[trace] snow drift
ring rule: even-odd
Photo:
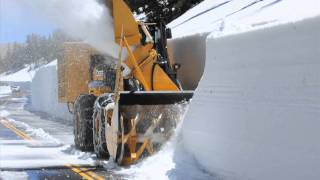
[[[47,113],[52,116],[64,119],[71,119],[71,115],[68,110],[66,104],[63,104],[58,102],[58,79],[57,64],[57,60],[55,60],[47,65],[40,68],[35,75],[32,81],[31,87],[32,95],[32,108],[33,110]]]
[[[320,118],[320,34],[320,16],[314,18],[295,23],[290,23],[279,26],[236,34],[230,36],[216,37],[214,32],[207,40],[207,57],[205,71],[194,98],[184,124],[183,131],[185,147],[196,156],[197,160],[211,172],[220,174],[226,178],[235,177],[242,179],[318,179],[320,175],[320,144],[316,142],[319,135]]]

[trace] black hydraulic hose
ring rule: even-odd
[[[151,76],[151,86],[152,92],[154,89],[154,74],[155,68],[157,64],[158,63],[154,63],[152,67]]]

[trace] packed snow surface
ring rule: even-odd
[[[63,167],[69,164],[86,165],[94,165],[94,161],[88,158],[82,159],[78,155],[68,154],[64,152],[69,148],[65,146],[61,147],[49,143],[51,142],[36,142],[21,140],[1,140],[0,145],[2,146],[3,150],[0,156],[0,168],[4,169],[21,168],[35,168],[58,167]]]
[[[17,172],[5,171],[1,171],[0,174],[0,178],[1,176],[2,180],[13,180],[11,179],[20,180],[24,180],[28,179],[28,175],[27,172]]]
[[[286,23],[304,19],[320,15],[320,1],[316,0],[255,0],[205,0],[169,24],[172,29],[174,38],[181,37],[199,33],[211,32],[228,34],[255,28],[260,27]]]
[[[68,145],[63,145],[56,139],[52,137],[41,129],[35,129],[25,123],[21,122],[11,119],[1,120],[2,121],[7,121],[27,133],[33,140],[13,140],[1,139],[0,144],[0,169],[33,168],[58,167],[63,167],[70,164],[85,165],[96,165],[92,158],[93,156],[92,154],[80,152],[76,150]]]
[[[38,140],[47,141],[57,144],[61,144],[62,143],[58,140],[54,138],[43,130],[42,128],[34,128],[23,122],[18,121],[9,118],[7,121],[14,125],[23,129],[27,133],[31,136],[33,137],[37,137]],[[8,117],[6,116],[10,115],[8,111],[5,117]],[[1,115],[1,110],[0,113]],[[4,112],[6,112],[5,110]],[[4,117],[3,115],[2,117]]]

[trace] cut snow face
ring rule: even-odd
[[[34,76],[31,85],[32,96],[31,97],[31,110],[36,111],[44,112],[54,117],[62,118],[66,120],[72,118],[71,113],[69,112],[66,104],[58,102],[58,80],[57,59],[48,64],[40,67]]]
[[[237,179],[320,179],[320,146],[318,142],[320,121],[320,59],[320,16],[312,18],[293,23],[289,23],[277,26],[225,36],[207,38],[206,47],[206,62],[204,74],[192,101],[183,126],[183,140],[187,149],[195,155],[198,161],[210,171],[228,177],[237,177]]]
[[[40,17],[43,21],[47,23],[49,22],[61,29],[65,31],[70,36],[84,41],[92,46],[98,50],[102,52],[110,55],[114,57],[118,57],[119,50],[118,46],[114,41],[113,21],[109,10],[101,4],[94,0],[80,0],[82,1],[74,0],[31,0],[33,1],[25,0],[21,0],[17,2],[21,4],[21,8],[28,8],[32,9],[35,15]]]
[[[182,128],[184,145],[206,169],[212,173],[218,174],[226,179],[319,179],[320,175],[319,147],[317,140],[319,136],[320,98],[319,60],[320,52],[320,0],[249,0],[215,1],[207,0],[170,24],[175,37],[187,36],[203,32],[212,33],[206,40],[206,55],[205,70],[194,96]]]

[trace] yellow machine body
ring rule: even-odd
[[[158,56],[157,50],[153,49],[153,44],[151,43],[144,45],[141,44],[141,33],[139,30],[139,23],[135,19],[131,11],[128,7],[123,0],[113,0],[113,15],[114,21],[115,41],[121,46],[126,47],[129,57],[124,61],[133,72],[133,76],[139,80],[143,85],[147,91],[179,91],[179,89],[176,85],[161,68],[158,64],[153,67],[156,63]],[[134,51],[131,50],[131,46],[136,46]],[[152,90],[152,81],[154,87]],[[153,76],[155,79],[151,80]],[[153,72],[153,68],[155,69]]]
[[[142,37],[140,31],[139,33],[138,23],[133,16],[131,11],[128,6],[127,6],[123,0],[113,0],[113,6],[112,8],[114,23],[115,40],[119,45],[122,37],[122,34],[126,37],[129,45],[139,45]]]
[[[192,93],[188,92],[182,92],[177,83],[173,81],[157,62],[159,57],[158,53],[154,47],[154,42],[148,31],[148,28],[141,22],[136,21],[130,9],[123,0],[110,0],[105,3],[111,8],[113,17],[115,42],[119,44],[120,48],[119,57],[116,63],[115,72],[116,77],[114,87],[108,86],[94,86],[91,84],[102,82],[105,78],[102,72],[95,68],[92,72],[92,77],[90,80],[90,61],[97,52],[88,47],[85,51],[80,49],[73,49],[77,46],[71,46],[73,50],[65,52],[65,61],[59,65],[59,81],[61,81],[59,96],[61,102],[70,102],[75,103],[75,110],[74,115],[76,120],[75,124],[79,123],[76,117],[82,114],[76,111],[82,106],[78,104],[83,94],[94,95],[97,99],[94,105],[95,110],[93,117],[93,132],[96,128],[101,132],[101,126],[105,125],[105,139],[108,153],[113,160],[122,165],[129,165],[136,162],[145,156],[154,154],[161,146],[172,134],[179,120],[179,106],[175,104],[179,101],[187,101],[192,97]],[[124,88],[124,79],[128,77],[123,77],[123,62],[131,71],[130,76],[137,80],[144,90],[139,92],[123,92]],[[108,94],[112,94],[113,102],[103,107],[95,104],[101,99],[108,100]],[[143,36],[150,38],[145,44],[141,40]],[[98,106],[102,110],[96,111]],[[75,140],[76,147],[79,140]],[[86,52],[84,57],[82,52]],[[79,136],[75,134],[75,138]]]
[[[159,126],[162,118],[165,119],[161,121],[170,121],[162,117],[162,111],[168,111],[168,107],[166,110],[163,104],[160,109],[149,109],[154,106],[152,101],[149,97],[148,101],[152,104],[142,105],[137,103],[137,99],[132,101],[136,103],[130,105],[136,105],[135,108],[125,105],[127,103],[121,103],[121,100],[130,98],[123,95],[121,96],[119,91],[121,90],[121,77],[118,80],[115,95],[116,93],[115,104],[111,125],[106,127],[106,139],[110,156],[120,164],[125,165],[129,165],[138,161],[146,153],[150,155],[155,154],[155,147],[151,135],[155,129]],[[131,11],[123,0],[113,0],[113,12],[115,36],[115,41],[128,52],[128,56],[124,61],[128,67],[132,70],[132,76],[136,78],[143,86],[147,92],[168,91],[180,91],[179,87],[175,84],[167,74],[157,63],[158,54],[152,41],[145,44],[141,44],[141,40],[142,36],[139,30],[139,23],[135,20]],[[145,131],[138,130],[140,126],[144,126],[149,123],[150,127]],[[160,111],[159,115],[150,119],[152,111]],[[166,137],[170,135],[170,130],[165,133],[162,133],[162,137]],[[141,96],[138,100],[143,101],[146,96]],[[120,51],[119,63],[123,61]],[[148,36],[148,32],[144,32],[146,37]],[[122,76],[120,71],[117,76]],[[121,148],[122,153],[118,153]],[[128,114],[135,114],[132,116],[126,114]],[[127,129],[125,133],[123,129]]]

